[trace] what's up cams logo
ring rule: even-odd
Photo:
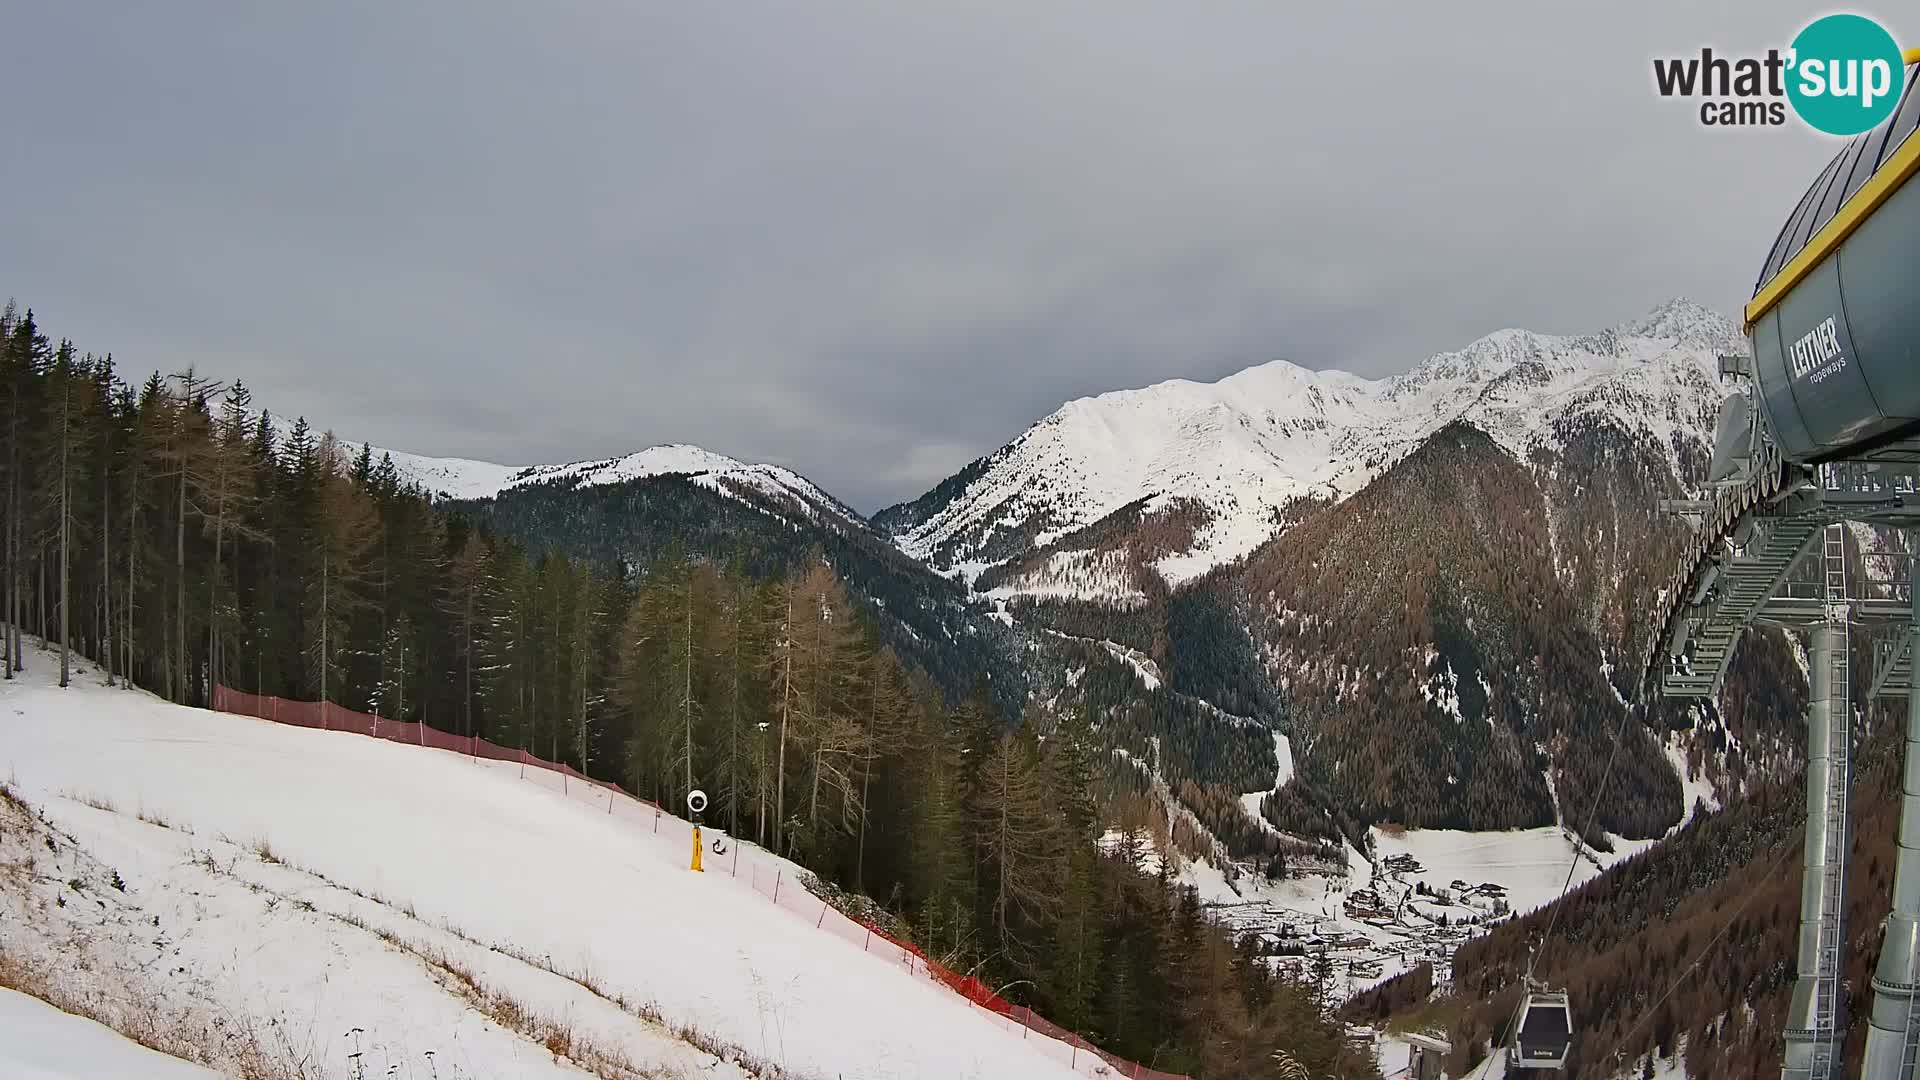
[[[1696,56],[1653,59],[1654,84],[1661,97],[1700,100],[1699,115],[1702,125],[1717,127],[1781,126],[1787,122],[1788,109],[1814,129],[1834,136],[1851,136],[1872,128],[1887,118],[1899,101],[1904,75],[1902,52],[1892,35],[1872,19],[1852,14],[1832,14],[1814,21],[1798,32],[1787,50],[1769,49],[1764,56],[1723,56],[1707,46]]]

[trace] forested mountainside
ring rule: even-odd
[[[1687,525],[1658,513],[1659,499],[1684,494],[1704,466],[1704,447],[1691,438],[1673,449],[1652,446],[1609,421],[1588,419],[1561,432],[1557,450],[1539,449],[1523,463],[1471,426],[1446,428],[1358,495],[1308,517],[1248,561],[1241,576],[1271,675],[1289,703],[1304,775],[1331,789],[1336,800],[1363,818],[1429,826],[1496,828],[1583,820],[1609,758],[1615,770],[1594,829],[1636,839],[1660,835],[1682,817],[1680,782],[1661,745],[1671,728],[1692,724],[1663,705],[1635,717],[1635,675],[1660,572],[1673,558]],[[1792,663],[1745,667],[1728,690],[1726,716],[1764,750],[1776,748],[1804,676]]]
[[[737,564],[756,577],[783,575],[798,569],[811,552],[820,551],[859,600],[885,642],[910,663],[927,672],[952,699],[959,699],[983,681],[998,709],[1007,716],[1019,716],[1028,694],[1025,668],[1016,661],[1024,635],[991,616],[987,604],[971,599],[962,585],[905,556],[836,502],[824,513],[819,502],[799,500],[788,487],[731,482],[727,475],[674,473],[603,477],[588,483],[578,471],[556,476],[538,474],[488,497],[450,502],[449,508],[525,544],[534,553],[559,551],[602,568],[626,567],[643,576],[653,561],[675,550],[688,557]]]
[[[1075,401],[919,498],[875,515],[906,551],[973,580],[976,589],[1003,602],[1016,624],[1128,648],[1152,664],[1173,711],[1191,702],[1218,739],[1232,744],[1245,719],[1287,730],[1299,761],[1288,820],[1324,820],[1324,810],[1410,825],[1497,829],[1550,823],[1589,803],[1617,731],[1625,732],[1619,772],[1594,835],[1658,836],[1682,817],[1684,796],[1671,759],[1690,754],[1720,783],[1737,783],[1755,763],[1776,771],[1794,760],[1780,739],[1800,671],[1789,663],[1730,683],[1723,709],[1699,720],[1642,700],[1630,674],[1650,632],[1643,618],[1687,525],[1658,511],[1660,499],[1686,495],[1702,477],[1719,393],[1711,374],[1715,354],[1739,347],[1738,328],[1714,312],[1679,300],[1609,331],[1573,338],[1504,330],[1380,382],[1270,363],[1212,384],[1170,383]],[[1076,660],[1028,667],[1037,693],[1073,692],[1056,684]],[[1246,777],[1218,771],[1195,782],[1233,785]]]
[[[1592,839],[1657,836],[1682,817],[1684,796],[1671,759],[1689,754],[1724,786],[1791,765],[1794,751],[1780,736],[1799,669],[1782,664],[1730,683],[1724,708],[1697,720],[1655,703],[1648,712],[1624,674],[1644,643],[1641,613],[1685,524],[1657,514],[1659,498],[1684,494],[1703,466],[1715,392],[1705,370],[1734,330],[1719,316],[1680,301],[1614,330],[1573,339],[1505,330],[1380,382],[1272,365],[1208,386],[1179,382],[1076,402],[921,498],[866,520],[793,472],[678,445],[561,466],[502,466],[361,451],[358,471],[393,492],[417,482],[424,506],[394,515],[436,517],[510,548],[536,596],[547,565],[629,590],[664,566],[709,562],[757,580],[798,574],[817,551],[844,584],[874,636],[954,702],[983,691],[1008,726],[1030,706],[1086,716],[1115,759],[1104,772],[1188,851],[1262,858],[1345,834],[1363,845],[1367,822],[1497,829],[1561,821],[1588,802],[1619,730],[1621,760]],[[495,713],[540,712],[557,685],[549,672],[520,687],[423,685],[394,691],[436,709],[448,699]],[[1292,781],[1261,802],[1265,825],[1249,820],[1239,797],[1270,789],[1278,772],[1273,732],[1291,736]],[[1237,560],[1211,565],[1225,523],[1240,531],[1252,522],[1268,536]],[[309,667],[250,641],[260,684]],[[257,458],[293,441],[292,427],[257,421],[249,434]],[[342,666],[374,669],[384,642],[350,641]],[[1298,464],[1317,453],[1341,480],[1299,484]],[[388,631],[356,610],[332,641]],[[967,524],[991,504],[1010,513],[985,534]],[[286,642],[291,631],[267,626],[262,641]],[[454,647],[423,642],[438,658]]]
[[[834,888],[863,889],[881,903],[883,918],[942,959],[1120,1054],[1227,1080],[1256,1077],[1282,1051],[1317,1074],[1373,1075],[1346,1045],[1322,998],[1260,965],[1202,918],[1194,895],[1145,870],[1139,830],[1105,854],[1094,843],[1116,802],[1098,782],[1112,761],[1081,713],[1039,710],[1003,717],[984,691],[953,699],[897,655],[824,557],[764,563],[667,551],[634,577],[557,550],[532,551],[408,483],[389,456],[349,448],[297,421],[284,436],[241,384],[220,384],[192,371],[125,384],[111,361],[50,340],[30,313],[0,313],[1,444],[6,677],[24,669],[28,633],[49,642],[65,686],[74,654],[91,659],[109,680],[204,705],[217,685],[341,705],[519,747],[678,806],[692,782],[714,796],[713,819],[804,863]]]
[[[1505,330],[1379,383],[1271,364],[1210,386],[1178,382],[1075,402],[921,497],[864,521],[797,476],[708,454],[663,468],[646,456],[485,474],[487,498],[461,503],[463,512],[531,545],[643,568],[675,543],[694,555],[745,559],[762,573],[787,569],[820,546],[896,650],[957,697],[984,675],[1000,710],[1014,716],[1029,699],[1091,715],[1108,746],[1126,752],[1128,784],[1163,785],[1168,828],[1192,811],[1236,854],[1271,853],[1272,833],[1222,808],[1272,782],[1271,728],[1291,733],[1301,765],[1289,790],[1270,800],[1269,822],[1298,837],[1371,821],[1490,829],[1551,823],[1589,800],[1616,731],[1625,731],[1619,782],[1591,839],[1658,836],[1684,812],[1672,758],[1689,753],[1721,784],[1737,781],[1754,761],[1791,764],[1775,723],[1799,673],[1788,666],[1730,685],[1726,709],[1697,723],[1657,704],[1644,716],[1626,673],[1643,647],[1654,584],[1686,525],[1657,513],[1659,499],[1684,494],[1703,470],[1716,391],[1706,371],[1738,333],[1718,314],[1678,301],[1611,331],[1570,339]],[[1226,527],[1270,536],[1234,562],[1210,564]]]
[[[1283,722],[1281,704],[1254,662],[1251,642],[1232,611],[1207,609],[1207,595],[1196,591],[1145,613],[1138,635],[1114,633],[1101,616],[1090,618],[1089,635],[1074,633],[1070,615],[1058,623],[1035,617],[1029,600],[1004,610],[905,555],[853,518],[795,513],[790,502],[767,499],[758,490],[722,490],[693,475],[665,474],[585,483],[572,476],[515,483],[492,497],[446,504],[537,552],[564,551],[597,566],[631,565],[636,579],[649,580],[663,555],[737,564],[758,576],[790,574],[814,552],[822,553],[876,632],[903,660],[928,673],[950,701],[984,692],[1007,723],[1023,714],[1031,697],[1049,713],[1089,716],[1104,750],[1122,750],[1101,770],[1110,792],[1131,796],[1128,815],[1194,855],[1214,854],[1216,838],[1234,858],[1312,853],[1312,843],[1287,843],[1240,810],[1239,796],[1271,787],[1276,770],[1272,728]],[[1202,624],[1245,643],[1234,661],[1233,679],[1203,672],[1199,659],[1169,665],[1170,686],[1142,670],[1124,651],[1149,656],[1169,609],[1197,634]],[[1319,812],[1295,815],[1295,836],[1329,839],[1337,835]]]
[[[1743,798],[1697,822],[1668,842],[1620,864],[1551,907],[1500,927],[1461,948],[1454,964],[1454,982],[1430,1003],[1409,997],[1410,985],[1389,983],[1349,1006],[1349,1016],[1434,1024],[1450,1031],[1456,1050],[1451,1066],[1456,1075],[1488,1052],[1489,1041],[1511,1015],[1531,948],[1541,942],[1537,976],[1572,993],[1578,1035],[1568,1077],[1624,1076],[1649,1054],[1685,1056],[1687,1076],[1700,1080],[1731,1080],[1777,1072],[1784,1050],[1782,1026],[1791,993],[1800,903],[1805,794],[1799,775],[1755,783]],[[1853,838],[1845,907],[1850,943],[1843,976],[1849,986],[1866,988],[1882,944],[1881,922],[1889,904],[1900,790],[1899,737],[1902,706],[1866,705],[1853,784]],[[1869,1005],[1862,989],[1850,1000],[1845,1075],[1858,1074]],[[1856,650],[1856,671],[1863,676],[1871,662]]]

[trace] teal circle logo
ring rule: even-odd
[[[1852,14],[1832,14],[1817,20],[1802,29],[1792,42],[1787,95],[1797,114],[1812,127],[1831,136],[1850,136],[1869,130],[1888,118],[1897,106],[1904,83],[1902,52],[1892,35],[1872,19]]]

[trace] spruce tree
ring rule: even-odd
[[[1002,957],[1013,970],[1032,975],[1040,969],[1042,927],[1052,926],[1060,910],[1063,833],[1043,782],[1030,727],[1022,727],[1029,737],[1012,734],[995,742],[981,770],[972,809],[984,867],[992,888],[990,921]]]

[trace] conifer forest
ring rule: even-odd
[[[1108,833],[1117,792],[1107,779],[1111,761],[1085,710],[1007,715],[982,677],[973,693],[952,696],[885,642],[823,551],[773,573],[750,549],[722,559],[669,547],[645,565],[593,560],[553,544],[534,554],[455,505],[436,503],[372,451],[268,413],[243,383],[193,369],[141,375],[52,334],[29,311],[10,305],[0,319],[5,676],[30,663],[60,663],[63,686],[83,656],[115,683],[196,707],[210,704],[215,686],[337,705],[525,749],[675,808],[695,786],[710,794],[707,823],[793,858],[836,887],[869,895],[901,931],[931,955],[1121,1055],[1215,1080],[1269,1075],[1279,1052],[1318,1075],[1370,1076],[1373,1066],[1345,1047],[1326,987],[1275,973],[1205,919],[1193,891],[1177,889],[1136,829]]]

